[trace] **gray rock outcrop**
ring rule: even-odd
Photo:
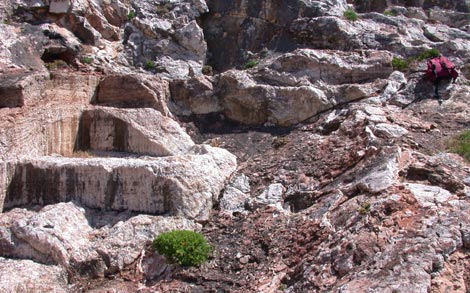
[[[113,213],[106,213],[85,209],[71,202],[48,206],[36,212],[19,209],[15,209],[0,215],[0,221],[4,224],[0,235],[1,255],[5,257],[28,258],[35,260],[38,264],[31,261],[10,261],[12,268],[29,263],[32,274],[41,274],[38,268],[44,268],[44,272],[50,272],[51,276],[35,286],[47,286],[60,285],[65,286],[67,274],[94,277],[115,273],[138,260],[146,246],[160,233],[176,229],[199,230],[200,226],[186,219],[162,217],[144,215],[134,216],[128,213],[121,215]],[[30,281],[24,283],[25,288],[35,288]],[[45,266],[38,263],[60,265],[58,266]],[[2,280],[1,285],[6,286],[6,281]],[[90,223],[102,225],[92,226]]]
[[[21,161],[17,165],[5,198],[4,209],[31,204],[47,205],[71,200],[75,200],[90,208],[121,211],[127,210],[144,213],[157,214],[168,214],[203,220],[208,219],[213,201],[222,189],[226,180],[236,168],[236,160],[234,156],[225,150],[204,146],[195,146],[185,155],[143,159],[132,158],[94,158],[82,159],[78,158],[46,157]],[[38,185],[34,182],[44,182]]]

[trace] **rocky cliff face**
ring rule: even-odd
[[[0,130],[0,291],[102,292],[112,290],[123,292],[219,291],[224,292],[468,292],[470,288],[469,259],[470,239],[470,170],[468,160],[450,152],[449,141],[470,126],[470,9],[468,1],[364,1],[322,0],[190,1],[0,0]],[[207,264],[186,269],[170,263],[151,249],[151,242],[158,233],[175,229],[200,230],[216,249]],[[440,82],[441,103],[434,99],[434,86],[424,78],[425,62],[424,54],[434,48],[454,61],[460,74],[456,83]],[[356,21],[343,14],[352,9],[358,12]],[[36,276],[42,282],[32,282],[29,276]]]

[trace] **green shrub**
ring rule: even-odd
[[[466,130],[460,134],[456,137],[451,140],[450,143],[450,151],[458,154],[465,158],[465,159],[470,160],[470,130]]]
[[[247,69],[252,68],[258,65],[259,63],[259,61],[255,60],[252,60],[248,61],[246,64],[245,62],[244,68]]]
[[[350,8],[346,10],[343,15],[345,18],[351,21],[355,21],[359,19],[359,17],[355,11]]]
[[[184,266],[194,266],[199,265],[207,261],[209,255],[212,251],[211,247],[208,243],[203,234],[188,230],[173,230],[175,231],[166,232],[159,235],[156,238],[153,242],[153,247],[158,253],[167,257],[169,261],[177,263]]]
[[[430,49],[426,50],[418,56],[418,60],[421,61],[433,58],[440,56],[440,51],[434,48],[432,49]]]
[[[137,16],[136,12],[132,10],[132,11],[129,12],[127,16],[128,20],[130,21],[136,17]]]
[[[212,66],[208,65],[204,65],[202,69],[202,73],[205,75],[211,75],[213,74],[213,70]]]
[[[396,70],[403,71],[407,70],[409,66],[408,61],[401,58],[395,57],[394,57],[392,61],[392,67]]]
[[[154,61],[149,60],[149,61],[146,62],[145,67],[146,70],[152,70],[156,68],[156,65]]]
[[[92,57],[84,56],[84,58],[83,56],[81,60],[82,62],[82,63],[86,64],[90,64],[92,63],[94,59]]]

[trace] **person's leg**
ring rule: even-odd
[[[439,98],[438,86],[439,84],[439,79],[436,79],[434,83],[435,87],[435,93],[434,97],[437,98]]]

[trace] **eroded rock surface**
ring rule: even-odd
[[[46,272],[51,271],[51,275],[43,285],[52,287],[54,278],[57,285],[66,285],[66,277],[82,276],[97,277],[118,272],[137,261],[149,243],[160,233],[176,229],[199,230],[200,226],[189,220],[181,218],[169,218],[128,213],[121,214],[91,210],[83,208],[71,202],[50,205],[36,212],[22,209],[15,209],[1,215],[1,220],[4,225],[0,240],[3,249],[1,255],[5,257],[28,258],[35,260],[38,264],[30,261],[33,274],[41,273],[37,268],[44,267]],[[38,263],[59,265],[48,268]],[[24,282],[24,288],[32,287],[31,282]],[[18,261],[18,265],[25,265],[26,261]]]
[[[218,1],[94,1],[5,1],[0,2],[2,40],[0,44],[0,196],[0,239],[2,290],[102,292],[116,290],[126,292],[214,291],[235,292],[468,292],[470,287],[468,269],[469,248],[470,170],[468,161],[450,152],[449,142],[469,126],[470,13],[467,1]],[[200,267],[185,268],[170,264],[153,250],[150,243],[157,234],[176,228],[203,231],[215,250],[208,262]],[[441,103],[434,99],[434,86],[423,77],[426,50],[435,48],[454,62],[460,74],[455,84],[444,80],[440,85]],[[23,281],[25,275],[42,276],[49,273],[42,284]],[[359,12],[355,21],[343,14],[349,7]],[[397,67],[397,59],[407,64],[406,68]]]

